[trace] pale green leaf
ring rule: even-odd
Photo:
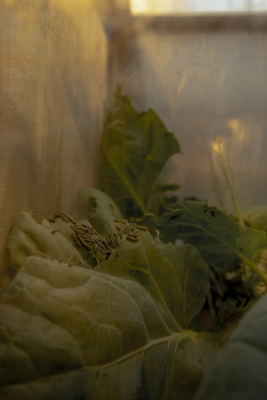
[[[115,220],[119,220],[123,219],[123,218],[118,208],[111,198],[106,194],[99,190],[94,188],[84,188],[79,192],[80,201],[84,215],[86,215],[92,225],[100,234],[104,234],[110,238],[114,240],[113,234],[118,232],[117,231]]]
[[[66,264],[33,256],[27,259],[3,296],[0,305],[0,397],[6,400],[41,400],[50,399],[79,400],[96,400],[179,399],[184,400],[191,399],[213,356],[215,350],[221,343],[220,337],[209,334],[208,336],[177,328],[171,330],[168,321],[169,310],[150,295],[147,290],[133,279],[117,277],[80,267],[70,267]]]
[[[70,224],[58,218],[53,224],[46,219],[44,219],[40,225],[35,221],[30,212],[26,211],[23,211],[16,216],[13,223],[13,228],[8,239],[7,246],[8,247],[10,256],[9,263],[13,268],[19,268],[28,256],[33,255],[37,255],[77,265],[89,266],[87,262],[92,263],[92,258],[88,257],[86,252],[79,247],[78,249],[75,247],[76,243],[72,236],[73,231]]]

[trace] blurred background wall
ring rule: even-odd
[[[154,109],[164,121],[168,129],[176,135],[181,144],[182,154],[174,156],[164,171],[162,179],[181,184],[180,197],[193,195],[233,211],[229,193],[212,150],[215,137],[223,137],[226,155],[232,168],[239,193],[240,203],[243,209],[259,204],[264,204],[267,200],[267,171],[265,158],[267,151],[267,115],[265,110],[267,97],[267,17],[263,14],[235,14],[223,14],[168,16],[152,16],[136,15],[131,25],[122,23],[114,40],[114,50],[110,64],[109,94],[113,92],[117,82],[122,83],[124,93],[128,94],[138,110]],[[130,51],[126,52],[121,51],[125,46],[127,50],[126,38]]]

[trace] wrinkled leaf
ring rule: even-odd
[[[159,217],[146,216],[140,223],[148,227],[152,234],[156,234],[157,229],[160,233],[160,238],[163,243],[174,242],[179,238],[184,242],[194,245],[200,252],[208,264],[217,267],[223,267],[227,270],[234,269],[241,260],[247,263],[251,266],[251,262],[257,264],[261,257],[263,250],[267,248],[267,238],[265,232],[255,230],[243,227],[232,218],[220,210],[212,208],[207,210],[205,205],[197,204],[191,204],[178,210],[171,211]]]
[[[102,149],[102,168],[101,175],[102,187],[105,193],[112,197],[124,215],[128,217],[145,214],[149,209],[149,204],[159,175],[168,159],[174,154],[180,151],[179,143],[172,133],[169,133],[163,123],[151,108],[146,112],[138,113],[132,106],[129,98],[121,95],[118,90],[115,97],[115,103],[112,107],[108,109],[104,126]]]
[[[71,228],[71,223],[67,223],[60,219],[56,219],[54,223],[50,222],[45,218],[40,225],[33,218],[30,212],[24,210],[15,217],[12,230],[8,239],[7,247],[8,247],[10,255],[9,263],[12,267],[19,268],[28,256],[33,255],[37,255],[77,265],[89,266],[87,262],[92,263],[92,258],[86,256],[88,252],[83,251],[79,246],[79,250],[75,247],[76,243],[72,237],[73,230]]]
[[[27,259],[3,296],[0,305],[0,397],[6,400],[26,400],[61,399],[68,400],[81,399],[85,400],[132,399],[190,399],[207,368],[214,356],[214,351],[221,343],[221,338],[211,334],[200,334],[181,329],[176,322],[170,325],[169,321],[172,305],[166,305],[151,296],[145,288],[133,279],[117,277],[98,271],[77,267],[33,256]],[[139,261],[131,268],[138,270]]]
[[[61,399],[123,399],[190,399],[214,357],[214,352],[222,342],[215,334],[190,332],[186,326],[202,307],[209,288],[206,264],[196,249],[179,241],[174,244],[163,245],[158,238],[153,239],[148,232],[142,231],[139,240],[134,242],[126,240],[118,256],[115,249],[108,260],[98,264],[95,270],[74,266],[55,260],[34,256],[26,258],[17,275],[2,295],[0,306],[0,397],[6,400],[17,398],[21,400],[41,400],[49,398]],[[62,257],[62,249],[70,250],[65,241],[56,237],[51,231],[56,222],[44,220],[45,227],[36,223],[28,213],[18,216],[21,231],[37,245],[38,250],[47,251],[51,257]],[[12,236],[11,258],[16,259],[15,254],[21,247],[21,236]],[[68,236],[68,223],[64,232]],[[54,240],[54,252],[50,238]]]

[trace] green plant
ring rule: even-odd
[[[163,244],[158,237],[152,238],[149,232],[130,223],[130,229],[134,229],[137,240],[132,241],[133,231],[121,228],[129,224],[116,213],[116,206],[106,195],[94,189],[86,189],[80,194],[88,203],[88,215],[92,215],[92,219],[80,221],[62,212],[37,224],[29,212],[24,211],[17,216],[8,243],[11,264],[19,271],[1,298],[0,311],[1,373],[0,397],[7,399],[88,399],[131,399],[152,398],[191,399],[214,356],[214,352],[222,343],[221,337],[210,333],[199,333],[188,329],[188,325],[202,307],[209,288],[208,272],[206,264],[198,251],[192,246],[178,241],[174,244]],[[91,232],[90,241],[99,244],[99,237],[109,246],[111,237],[119,234],[122,242],[111,245],[104,258],[101,249],[93,247],[91,251],[73,238],[79,227]]]
[[[6,400],[33,400],[38,399],[91,400],[192,399],[224,340],[216,332],[226,337],[236,324],[240,317],[254,303],[256,288],[266,291],[266,259],[267,241],[265,229],[265,207],[246,213],[245,219],[250,228],[244,226],[231,173],[222,148],[218,147],[217,152],[235,204],[237,218],[197,198],[178,199],[176,192],[180,186],[176,183],[160,183],[159,179],[162,169],[171,156],[180,152],[179,143],[153,111],[138,113],[118,88],[116,92],[114,105],[106,110],[101,157],[101,179],[103,192],[93,188],[86,188],[80,191],[77,215],[81,215],[80,206],[85,210],[86,218],[78,219],[63,212],[45,218],[39,225],[27,209],[17,215],[8,242],[10,265],[19,271],[8,288],[0,293],[0,397]],[[226,358],[219,359],[214,371],[224,371],[229,363],[229,354],[241,340],[247,340],[253,345],[259,340],[265,350],[264,336],[253,327],[257,325],[258,311],[265,313],[265,299],[240,326],[225,348]],[[217,382],[215,377],[204,386],[199,396],[213,395]],[[258,360],[253,347],[251,361],[258,367]],[[218,394],[228,398],[230,394],[221,386]],[[244,357],[240,352],[239,365],[243,365]],[[236,371],[227,381],[233,384]],[[252,375],[255,383],[258,368]]]

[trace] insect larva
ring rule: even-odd
[[[51,234],[53,234],[60,231],[60,229],[53,229],[51,232]]]
[[[135,224],[131,223],[129,223],[125,225],[123,232],[126,233],[128,232],[135,227]]]
[[[59,214],[55,214],[56,219],[57,218],[60,218],[66,222],[69,223],[70,221],[64,216]]]
[[[82,244],[85,246],[90,247],[90,249],[93,249],[94,247],[94,241],[92,241],[88,239],[87,240],[80,236],[80,238],[83,242]]]
[[[67,219],[69,222],[69,217],[63,212],[61,212],[57,215],[60,217],[64,219]]]
[[[101,241],[103,240],[96,239],[96,243],[103,249],[106,251],[110,251],[110,249],[106,243],[106,242]]]
[[[122,238],[123,234],[127,234],[126,233],[131,231],[133,228],[133,224],[129,223],[127,223],[118,233],[118,234],[122,240]]]
[[[108,246],[110,245],[106,245],[103,247],[107,250],[105,251],[109,253],[112,251],[112,247]],[[113,246],[113,248],[114,248],[114,247]]]
[[[99,246],[98,249],[102,254],[106,254],[108,253]]]
[[[87,224],[83,223],[77,219],[65,213],[61,212],[61,213],[57,215],[67,222],[71,222],[72,223],[71,227],[73,231],[74,231],[72,235],[76,243],[80,246],[84,246],[88,250],[91,255],[92,252],[95,258],[97,250],[104,254],[109,255],[113,249],[109,246],[114,243],[108,239],[103,235],[98,233],[86,220]],[[120,247],[122,244],[122,240],[121,242],[119,236],[115,234],[116,242]],[[127,228],[131,228],[131,224],[128,223]],[[124,226],[122,230],[126,227]],[[116,246],[113,247],[116,248]]]
[[[115,238],[116,244],[119,245],[120,244],[119,235],[115,233],[113,235]]]
[[[144,231],[148,231],[149,230],[148,227],[136,225],[137,228]]]
[[[121,220],[117,219],[113,220],[116,222],[119,222],[125,224],[128,222],[126,219]]]
[[[75,233],[77,239],[79,240],[80,244],[82,244],[80,240],[81,237],[82,239],[82,237],[79,233]]]
[[[84,228],[86,227],[82,227],[82,228],[85,233],[89,233],[92,234],[94,232],[92,228],[88,227]]]
[[[80,233],[84,231],[81,229],[81,228],[74,225],[71,225],[71,228],[75,231],[73,232]]]
[[[80,222],[76,217],[72,217],[71,215],[65,213],[65,217],[66,215],[68,219],[69,217],[69,220],[75,224],[78,224],[76,223],[80,224]]]
[[[135,237],[131,236],[128,236],[127,239],[131,241],[138,241],[140,238],[140,236],[133,236]]]
[[[132,229],[129,233],[130,236],[134,236],[138,234],[139,235],[140,234],[140,230],[136,228]]]
[[[88,240],[93,241],[94,239],[95,238],[91,235],[89,235],[83,232],[77,232],[77,234],[79,234],[84,240]]]
[[[71,222],[75,224],[78,224],[76,223],[80,221],[75,218],[63,212],[61,212],[58,214],[60,218],[61,218],[67,222]]]
[[[89,250],[92,250],[89,244],[86,243],[83,239],[80,234],[77,233],[76,236],[79,241],[81,244],[82,245],[87,248],[89,248]]]
[[[102,245],[103,241],[98,237],[99,236],[94,234],[89,236],[88,234],[87,238],[93,242],[96,243],[100,242]]]
[[[109,246],[110,240],[108,238],[101,234],[102,235],[100,235],[103,240],[106,244],[108,246]]]
[[[95,242],[93,242],[94,251],[96,251],[99,247],[99,245]]]
[[[75,241],[79,247],[80,245],[81,247],[81,244],[75,234],[74,232],[72,235],[72,236]]]

